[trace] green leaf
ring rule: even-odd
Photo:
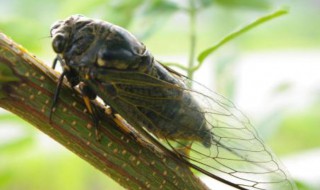
[[[166,24],[165,23],[170,19],[170,18],[173,14],[180,10],[179,6],[177,4],[170,1],[164,0],[156,0],[152,1],[148,1],[140,12],[140,14],[135,18],[136,22],[135,21],[136,31],[136,35],[140,40],[145,39],[153,34]]]
[[[163,14],[167,13],[171,13],[179,9],[179,6],[177,4],[170,1],[164,0],[155,0],[148,3],[146,8],[145,9],[144,13],[147,15]]]
[[[242,8],[259,9],[267,9],[271,7],[271,5],[270,1],[264,0],[215,0],[213,1],[219,5],[232,8]]]
[[[136,13],[145,3],[141,0],[133,0],[129,1],[123,0],[114,0],[109,2],[104,12],[104,17],[106,17],[106,21],[107,20],[123,27],[128,27],[135,18],[136,17]]]
[[[296,184],[299,190],[315,190],[318,188],[314,187],[313,187],[307,184],[306,182],[295,180],[295,184]]]
[[[242,34],[247,33],[245,32],[249,31],[257,26],[275,18],[285,14],[289,12],[288,11],[287,9],[280,9],[270,14],[263,16],[259,18],[247,25],[233,32],[226,36],[220,41],[212,46],[206,49],[200,53],[197,59],[198,59],[199,64],[191,70],[196,70],[201,66],[205,59],[220,47],[230,41],[234,39]]]
[[[68,15],[77,13],[86,14],[87,14],[98,9],[99,7],[103,7],[105,4],[109,2],[109,0],[99,0],[83,1],[80,3],[76,0],[71,0],[67,1],[62,1],[60,6],[58,7],[61,9],[58,9],[60,13],[67,16]],[[55,4],[57,4],[56,2]]]
[[[206,7],[214,3],[216,1],[214,0],[200,0],[199,2],[201,7]]]

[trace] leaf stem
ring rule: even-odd
[[[189,12],[190,22],[190,45],[189,60],[187,74],[188,78],[192,79],[194,71],[192,69],[194,66],[195,55],[196,43],[196,12],[195,1],[193,0],[189,0],[190,8]]]

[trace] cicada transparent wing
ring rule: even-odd
[[[192,160],[204,169],[208,170],[220,176],[225,176],[226,179],[242,186],[248,189],[294,189],[296,188],[285,169],[280,162],[259,136],[254,128],[248,119],[232,102],[220,95],[211,91],[198,83],[193,82],[194,90],[184,89],[191,93],[196,99],[205,115],[207,124],[210,128],[213,139],[212,144],[209,149],[202,148],[198,141],[193,145],[190,158]],[[185,78],[186,82],[190,82]]]
[[[291,190],[296,188],[284,168],[270,150],[259,137],[247,118],[236,108],[232,102],[197,83],[193,83],[194,90],[188,88],[184,85],[178,85],[170,83],[146,74],[134,72],[98,69],[93,73],[95,80],[88,81],[89,85],[97,91],[99,96],[113,107],[131,124],[135,127],[143,125],[142,129],[150,132],[160,138],[159,142],[168,144],[163,145],[190,162],[191,166],[202,172],[211,176],[217,176],[216,179],[230,182],[232,186],[241,189],[274,189]],[[196,130],[202,130],[210,134],[211,140],[209,145],[201,139],[193,138],[189,132],[196,133],[195,129],[192,125],[186,126],[178,126],[165,136],[163,132],[157,132],[157,130],[164,130],[158,124],[166,121],[169,127],[171,123],[176,124],[182,122],[175,119],[188,119],[186,118],[172,118],[168,112],[178,106],[183,112],[190,112],[197,117],[204,115],[203,119],[208,130],[204,130],[198,127]],[[183,84],[193,82],[188,79],[176,73],[171,73]],[[184,146],[189,146],[193,141],[189,155],[182,154],[178,151]],[[182,132],[188,133],[185,136],[172,134]],[[191,96],[197,103],[196,107],[190,100]],[[188,122],[193,123],[194,118],[190,117]],[[207,135],[199,133],[203,138],[207,138]],[[163,108],[169,106],[169,109]],[[184,127],[183,130],[178,127]],[[199,116],[195,113],[198,112]]]

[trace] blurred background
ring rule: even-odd
[[[272,20],[253,29],[225,45],[209,57],[198,71],[194,73],[194,79],[230,99],[247,115],[262,137],[280,158],[301,189],[313,190],[320,189],[320,34],[320,0],[297,1],[275,0],[195,0],[195,6],[197,7],[195,24],[196,34],[196,54],[218,42],[222,37],[255,19],[285,6],[290,9],[289,14]],[[144,43],[157,59],[165,63],[176,63],[187,65],[190,54],[190,27],[189,0],[90,0],[86,1],[68,0],[0,0],[0,31],[12,38],[49,65],[51,65],[54,55],[49,34],[50,27],[56,21],[74,14],[79,14],[108,21],[126,28],[139,38]],[[0,190],[23,189],[27,190],[44,189],[53,190],[122,189],[120,186],[36,129],[21,119],[0,108]]]

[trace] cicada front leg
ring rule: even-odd
[[[80,82],[78,77],[77,76],[75,71],[70,69],[65,63],[59,55],[56,57],[53,62],[52,68],[53,70],[59,61],[62,67],[63,67],[63,71],[60,76],[58,80],[57,86],[55,90],[53,100],[50,108],[49,115],[49,120],[50,124],[52,120],[52,114],[58,102],[58,99],[62,85],[64,77],[65,77],[69,80],[68,81],[72,87],[72,88],[78,84]]]
[[[81,82],[80,83],[79,77],[76,71],[72,68],[67,65],[62,58],[59,55],[54,59],[52,67],[54,69],[58,62],[60,63],[63,69],[63,71],[58,80],[58,83],[55,91],[54,96],[51,107],[50,106],[49,119],[50,123],[52,120],[52,114],[58,102],[58,99],[62,85],[64,77],[66,77],[69,83],[74,90],[75,86],[79,85],[79,88],[86,107],[92,119],[95,129],[96,139],[100,141],[101,137],[99,131],[99,117],[98,112],[94,105],[90,103],[92,102],[91,101],[96,99],[97,96],[94,91],[85,84]]]
[[[63,80],[66,75],[67,71],[63,71],[58,80],[58,83],[56,88],[54,94],[53,100],[50,108],[49,116],[49,120],[50,124],[52,120],[52,114],[56,105],[58,101],[58,99],[60,92],[61,86],[63,82]]]
[[[100,119],[99,115],[98,110],[95,106],[91,101],[95,100],[97,96],[95,92],[87,85],[86,84],[81,82],[79,85],[79,88],[83,99],[86,107],[92,119],[94,125],[96,138],[99,141],[101,138],[99,124]]]

